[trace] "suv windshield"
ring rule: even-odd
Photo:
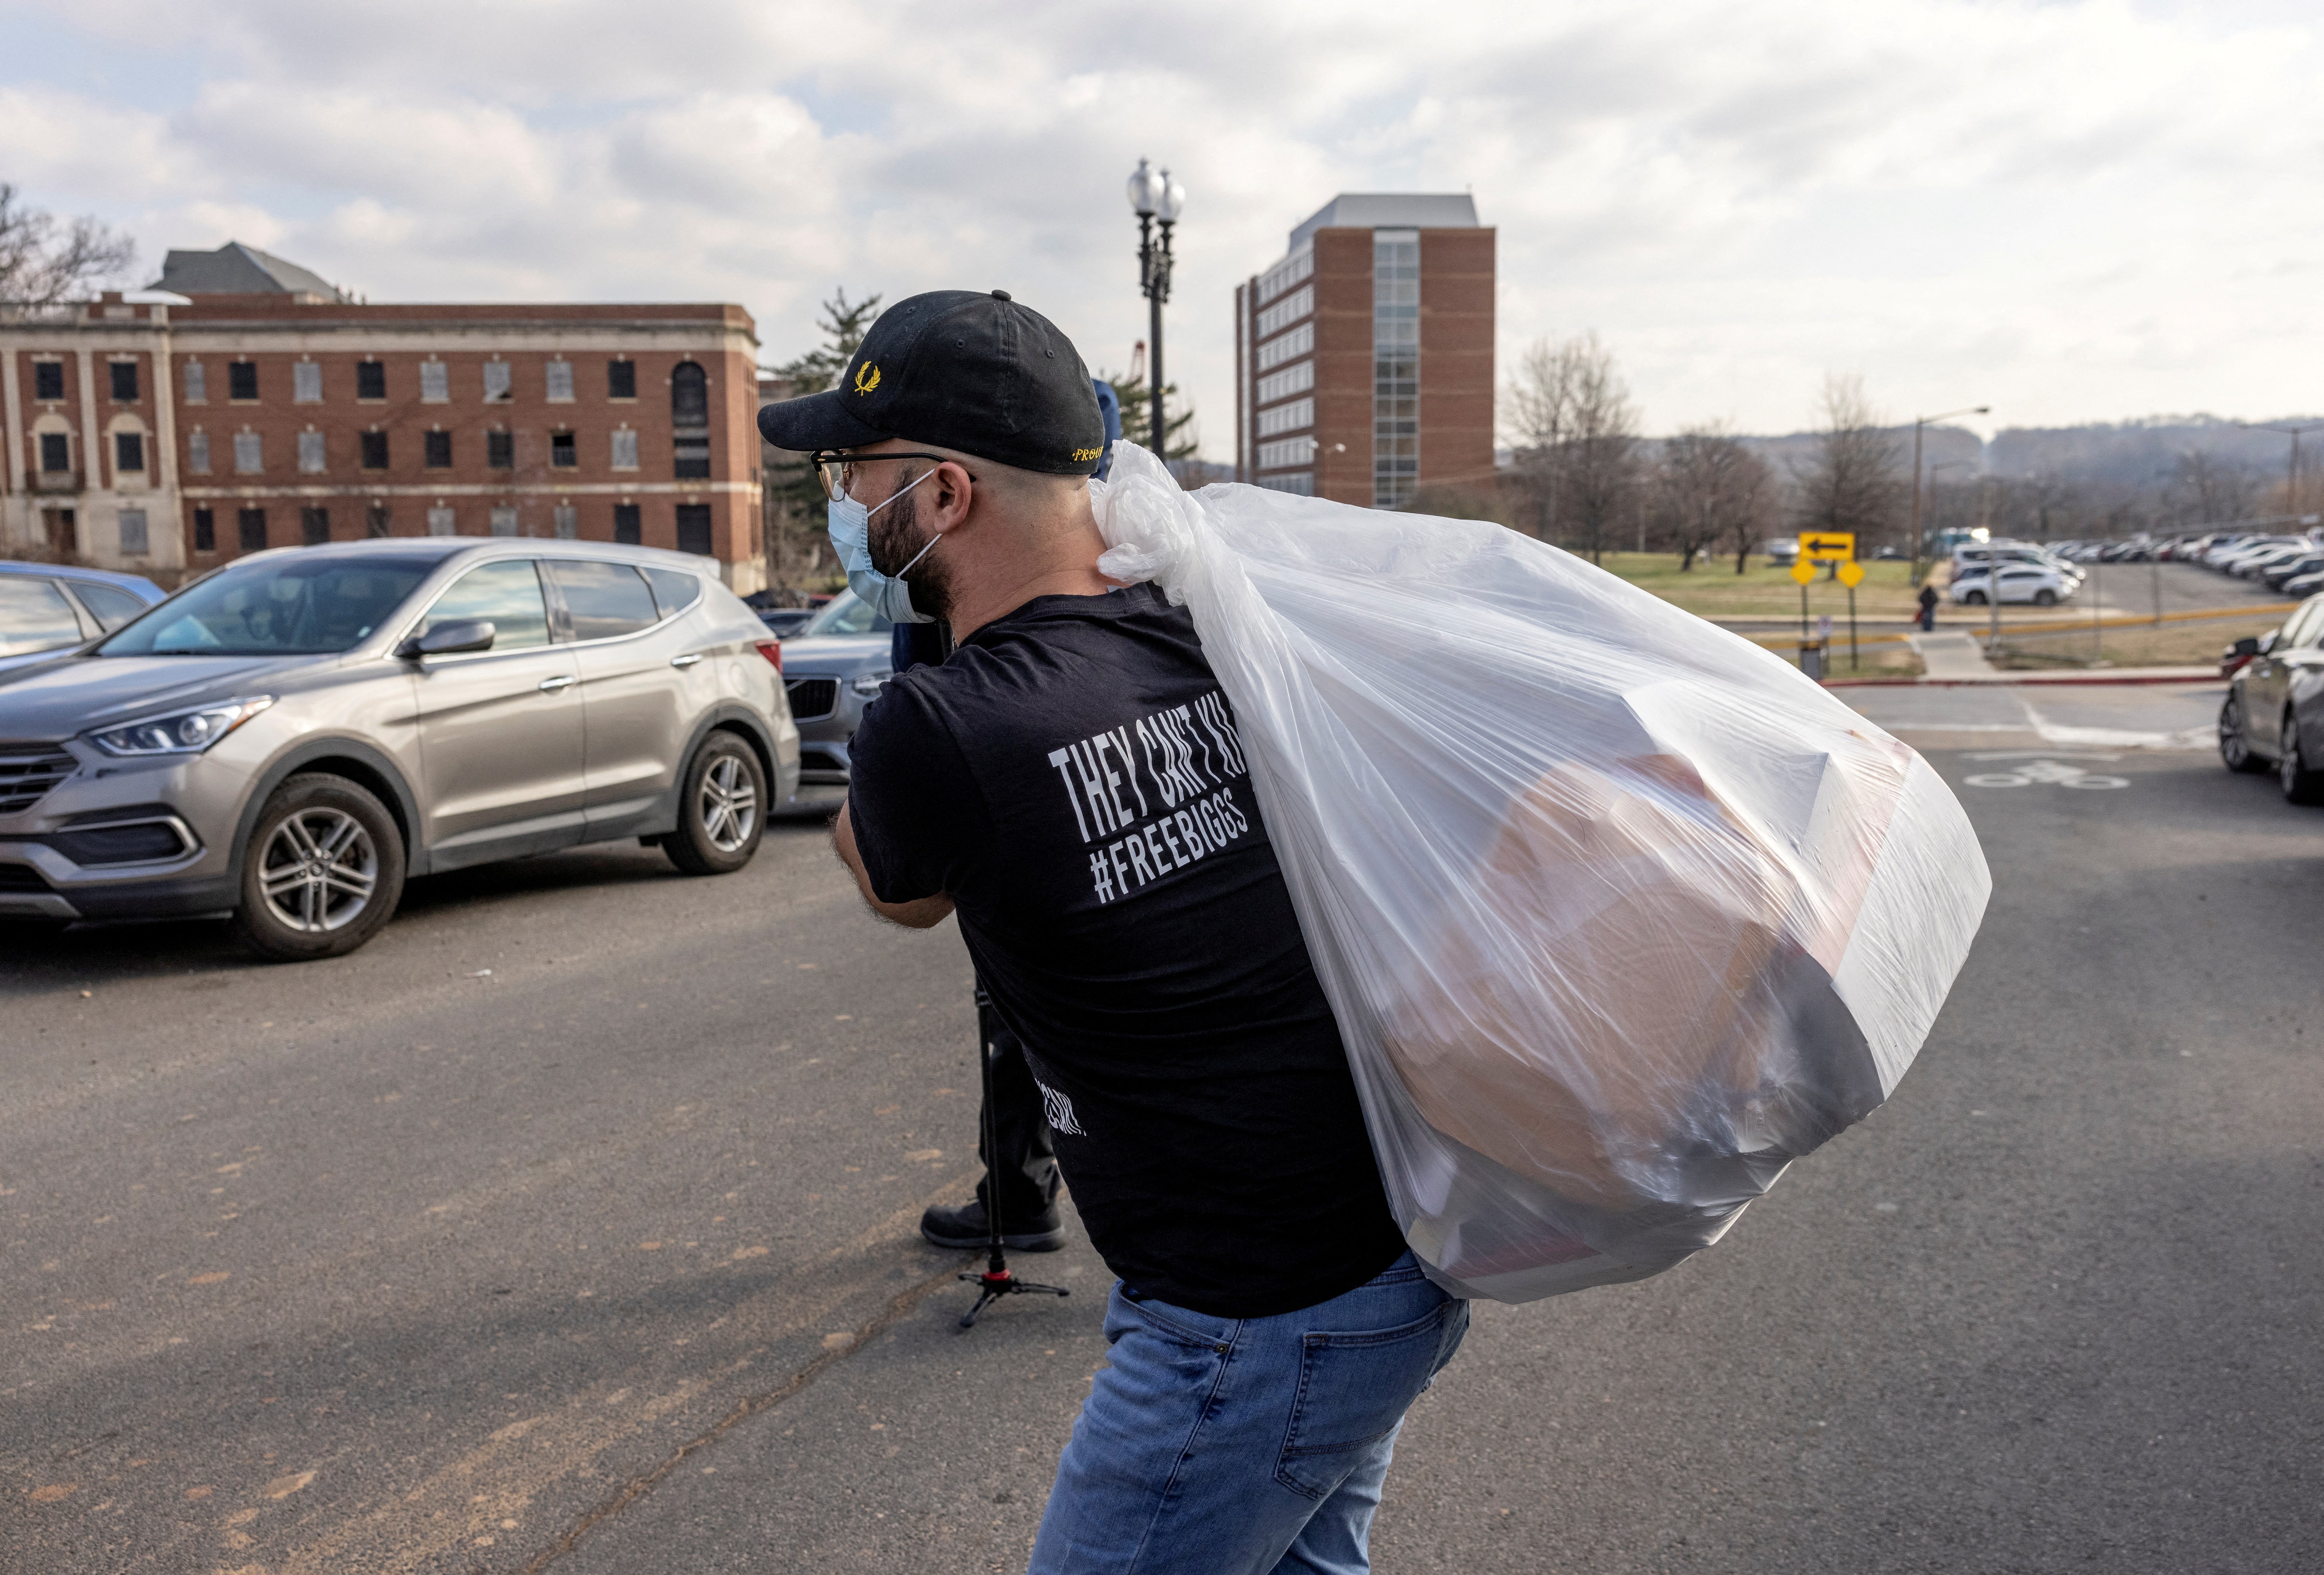
[[[850,591],[842,593],[813,617],[798,632],[798,637],[889,634],[892,628],[891,621],[881,615]]]
[[[336,557],[269,559],[244,569],[230,569],[198,583],[105,641],[94,653],[102,656],[178,655],[235,656],[327,654],[346,650],[383,623],[434,567],[433,564],[392,558],[371,559]]]

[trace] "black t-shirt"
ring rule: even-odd
[[[1100,1254],[1132,1291],[1220,1317],[1258,1317],[1289,1312],[1342,1294],[1381,1271],[1404,1248],[1388,1208],[1338,1031],[1314,973],[1254,796],[1233,718],[1185,611],[1140,585],[1101,596],[1043,596],[976,631],[940,665],[899,674],[868,709],[851,745],[851,824],[874,892],[890,903],[949,893],[969,949],[997,1009],[1025,1044],[1076,1206]]]

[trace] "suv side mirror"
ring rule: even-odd
[[[395,654],[404,659],[489,649],[496,638],[496,626],[490,620],[462,620],[438,624],[400,644]]]

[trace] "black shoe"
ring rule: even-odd
[[[975,1249],[988,1246],[990,1225],[982,1199],[974,1199],[958,1207],[931,1207],[923,1213],[920,1232],[930,1244],[945,1249]],[[1055,1204],[1028,1220],[1004,1222],[1003,1247],[1010,1250],[1032,1252],[1056,1251],[1065,1246],[1066,1239]]]

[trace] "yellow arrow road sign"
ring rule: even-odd
[[[1855,539],[1852,533],[1830,532],[1803,533],[1798,539],[1801,555],[1803,559],[1814,561],[1846,561],[1853,559]]]

